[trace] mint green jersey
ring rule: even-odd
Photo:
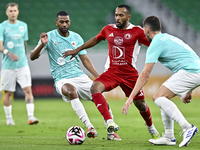
[[[69,31],[69,35],[68,37],[64,37],[59,34],[57,30],[58,29],[56,29],[47,33],[48,35],[48,41],[44,48],[47,50],[49,60],[50,64],[50,71],[55,83],[60,80],[62,79],[78,77],[84,74],[80,67],[79,63],[79,59],[78,55],[83,55],[87,53],[85,50],[80,51],[71,61],[70,58],[72,56],[69,56],[65,58],[62,57],[62,53],[66,51],[74,49],[80,46],[84,43],[83,40],[80,35],[72,31]]]
[[[158,59],[160,63],[168,68],[173,72],[175,73],[179,71],[180,70],[184,70],[191,73],[200,73],[200,60],[196,53],[192,50],[192,48],[188,46],[188,45],[178,38],[168,34],[164,33],[158,33],[160,34],[156,34],[147,50],[146,58],[146,62],[144,63],[157,63]]]
[[[17,61],[12,61],[9,57],[9,56],[2,54],[2,70],[5,69],[12,69],[21,68],[27,66],[28,66],[27,58],[25,53],[25,49],[24,42],[28,40],[28,33],[27,24],[19,20],[18,19],[16,24],[11,24],[6,20],[0,24],[0,41],[3,41],[3,45],[5,49],[7,49],[14,54],[16,54],[19,58],[19,60]]]

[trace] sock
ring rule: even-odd
[[[11,118],[12,118],[12,105],[8,106],[4,106],[4,110],[6,117],[6,119]]]
[[[107,119],[112,119],[112,118],[109,112],[106,100],[102,94],[100,93],[95,93],[91,95],[93,96],[92,97],[95,104],[97,108],[104,118],[105,121],[109,120]]]
[[[91,123],[86,112],[84,107],[79,99],[80,98],[76,98],[76,99],[71,100],[71,105],[73,109],[81,121],[85,124],[87,128],[93,127],[94,129],[94,127]]]
[[[27,103],[26,106],[28,118],[35,116],[34,115],[34,103]]]
[[[191,124],[187,122],[187,121],[178,108],[174,103],[165,97],[160,97],[158,98],[153,102],[162,109],[166,114],[168,116],[171,118],[180,125],[182,129],[186,129],[191,127]]]
[[[174,140],[175,139],[174,132],[174,120],[171,119],[173,118],[170,118],[161,108],[161,112],[162,120],[164,125],[165,131],[165,137],[170,138],[168,139]]]
[[[109,106],[108,102],[107,102],[108,110],[109,110],[109,112],[113,120],[114,120],[114,117],[112,113],[112,111],[111,108]],[[107,123],[104,118],[103,118],[104,120],[105,125],[107,126]],[[104,117],[102,116],[102,117]]]
[[[140,111],[141,116],[142,116],[145,121],[147,126],[151,126],[152,124],[152,119],[149,107],[146,103],[147,108],[146,106],[146,111],[144,112],[145,111]]]

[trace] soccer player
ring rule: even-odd
[[[1,84],[0,91],[4,90],[5,92],[3,99],[5,115],[6,115],[6,124],[9,125],[15,125],[15,124],[12,117],[12,112],[11,97],[13,92],[15,92],[16,88],[16,82],[18,82],[24,92],[27,111],[28,117],[28,123],[29,125],[36,124],[40,121],[38,119],[34,117],[34,98],[32,94],[31,85],[31,78],[30,71],[27,60],[25,51],[27,50],[27,46],[28,34],[27,24],[19,20],[17,20],[19,12],[18,8],[18,4],[14,3],[9,3],[6,7],[6,15],[8,16],[8,20],[6,20],[0,24],[0,50],[3,54],[2,61],[1,80]]]
[[[74,59],[70,60],[70,57],[64,58],[62,57],[62,53],[70,49],[74,49],[79,46],[83,44],[83,40],[80,35],[74,32],[69,30],[71,22],[69,14],[65,11],[61,11],[57,13],[55,24],[56,24],[57,28],[47,33],[41,33],[40,37],[40,41],[36,47],[31,52],[30,56],[31,60],[36,60],[45,49],[48,54],[50,65],[50,69],[52,76],[54,80],[56,89],[59,94],[62,95],[63,100],[67,102],[71,102],[71,105],[73,109],[82,122],[85,124],[88,129],[87,134],[88,137],[94,137],[98,136],[97,132],[94,127],[91,123],[85,110],[79,98],[79,97],[83,99],[92,101],[91,93],[90,88],[93,82],[80,68],[79,63],[79,57],[83,64],[90,73],[96,78],[99,76],[90,60],[87,56],[87,52],[84,50],[80,51]],[[111,133],[113,134],[108,134],[108,140],[116,140],[120,139],[117,134]],[[111,116],[113,117],[111,110],[107,104]]]
[[[179,145],[179,147],[183,147],[188,145],[193,136],[198,132],[198,128],[188,122],[174,103],[170,99],[177,95],[185,103],[191,102],[192,96],[192,90],[200,85],[200,59],[196,54],[188,45],[178,38],[173,36],[166,33],[161,33],[161,23],[158,17],[154,16],[148,16],[143,22],[144,31],[147,38],[151,43],[147,50],[145,66],[137,81],[136,85],[128,99],[123,107],[122,112],[128,113],[128,108],[132,102],[132,98],[141,90],[148,80],[151,72],[155,63],[159,60],[161,64],[162,64],[175,73],[166,81],[163,84],[153,97],[154,102],[161,110],[161,114],[163,122],[165,129],[165,135],[158,139],[150,139],[149,142],[156,145],[176,145],[176,140],[174,134],[174,120],[181,126],[183,135],[183,141]]]
[[[142,44],[149,46],[150,43],[145,36],[143,29],[139,26],[134,25],[129,22],[131,15],[131,8],[127,5],[122,4],[117,7],[115,11],[115,16],[116,24],[110,24],[104,27],[98,35],[92,38],[85,43],[81,46],[76,49],[71,51],[67,51],[63,53],[63,57],[66,57],[72,54],[71,58],[75,57],[76,54],[83,49],[89,48],[96,45],[103,40],[107,39],[108,43],[109,51],[109,61],[107,64],[108,67],[106,71],[97,78],[94,82],[91,88],[92,96],[97,108],[107,122],[107,128],[108,132],[118,131],[119,127],[115,123],[109,113],[107,106],[106,100],[101,93],[105,91],[109,91],[119,86],[120,86],[128,98],[135,85],[137,79],[139,75],[136,69],[136,61]],[[140,90],[132,99],[135,105],[138,109],[141,115],[145,121],[148,129],[153,138],[158,138],[159,134],[152,122],[152,119],[149,107],[148,106],[145,101],[144,96],[143,90]]]

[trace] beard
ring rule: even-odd
[[[150,43],[152,40],[147,34],[146,37]]]
[[[122,24],[118,22],[120,24],[116,25],[118,24],[115,25],[120,29],[123,29],[125,26],[127,21],[123,21]]]
[[[58,27],[60,31],[60,32],[64,34],[68,32],[69,28],[62,28]]]

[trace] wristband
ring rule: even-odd
[[[6,56],[9,51],[6,49],[4,49],[3,52]]]

